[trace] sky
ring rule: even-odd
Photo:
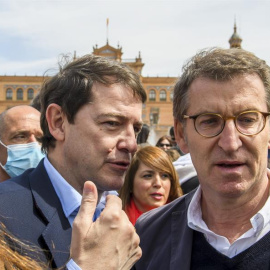
[[[0,0],[0,75],[37,75],[52,74],[56,72],[63,55],[73,56],[75,50],[78,56],[91,53],[96,44],[100,47],[106,44],[107,38],[112,47],[122,46],[123,59],[135,59],[140,51],[144,66],[142,72],[142,76],[169,76],[173,77],[181,75],[181,67],[189,58],[202,49],[216,46],[225,48],[229,48],[228,41],[232,34],[235,20],[237,25],[237,31],[243,40],[242,48],[252,52],[270,64],[270,0],[136,0],[98,0],[94,1],[90,0]],[[109,18],[108,30],[106,24],[107,18]]]

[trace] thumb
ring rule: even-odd
[[[80,209],[77,215],[76,219],[78,218],[81,222],[85,222],[87,223],[91,222],[92,224],[92,219],[96,209],[97,201],[98,200],[97,189],[95,185],[92,181],[86,181],[84,184],[82,199]]]

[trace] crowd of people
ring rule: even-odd
[[[67,269],[71,270],[92,269],[132,269],[136,270],[157,269],[228,269],[270,269],[270,219],[268,213],[270,209],[269,191],[270,187],[267,156],[270,145],[270,69],[265,62],[251,53],[241,49],[227,49],[213,48],[197,53],[183,68],[183,72],[174,88],[173,110],[174,126],[158,139],[155,145],[150,145],[147,140],[150,132],[149,126],[143,123],[141,112],[146,96],[138,75],[123,64],[99,56],[87,55],[73,61],[60,68],[59,73],[45,81],[39,94],[31,105],[13,107],[0,114],[0,202],[0,269]]]

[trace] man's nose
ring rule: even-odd
[[[35,135],[33,134],[31,134],[29,138],[28,143],[35,142],[37,142],[37,139]]]
[[[124,149],[128,152],[132,154],[134,154],[137,150],[137,145],[136,136],[135,132],[133,128],[132,129],[130,128],[124,133],[122,138],[119,143],[119,147],[120,149]]]
[[[236,151],[242,146],[242,142],[240,138],[240,134],[236,128],[235,124],[233,120],[234,119],[230,119],[225,122],[224,130],[223,128],[223,130],[219,136],[219,140],[218,144],[225,152],[229,152]]]

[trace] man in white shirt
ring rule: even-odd
[[[87,180],[91,180],[97,189],[94,202],[99,201],[105,191],[119,190],[123,183],[125,174],[133,155],[137,150],[136,137],[142,126],[141,112],[146,96],[138,75],[123,64],[101,57],[91,55],[87,55],[71,62],[60,69],[59,73],[45,81],[40,92],[41,114],[42,148],[47,155],[39,164],[36,169],[28,170],[23,174],[0,184],[0,219],[11,233],[22,240],[40,247],[42,250],[36,259],[47,262],[51,268],[60,268],[68,262],[70,255],[71,232],[74,219],[79,210],[84,186]],[[99,204],[91,216],[94,222],[87,231],[89,238],[83,237],[82,244],[76,249],[75,266],[92,265],[93,269],[101,269],[95,262],[100,262],[100,266],[113,265],[113,269],[127,269],[123,266],[130,266],[142,256],[138,237],[126,215],[122,210],[121,201],[117,196],[109,195],[105,204]],[[19,253],[30,253],[18,247]],[[95,187],[91,187],[91,192],[95,193]],[[68,264],[69,269],[73,269],[73,265]],[[89,220],[82,223],[89,224]]]
[[[197,176],[197,173],[192,162],[191,158],[189,153],[179,157],[177,160],[173,162],[173,164],[178,174],[179,178],[179,182],[183,191],[184,194],[188,193],[197,187],[198,187],[199,183]]]
[[[267,174],[267,155],[270,138],[269,116],[270,104],[270,69],[265,62],[249,52],[239,49],[223,49],[215,48],[198,53],[184,66],[183,73],[176,85],[174,91],[173,111],[175,120],[175,134],[177,143],[183,152],[190,153],[200,184],[199,188],[165,206],[146,213],[136,222],[136,228],[141,240],[141,247],[144,255],[135,265],[134,269],[183,269],[270,269],[270,219],[269,178]]]

